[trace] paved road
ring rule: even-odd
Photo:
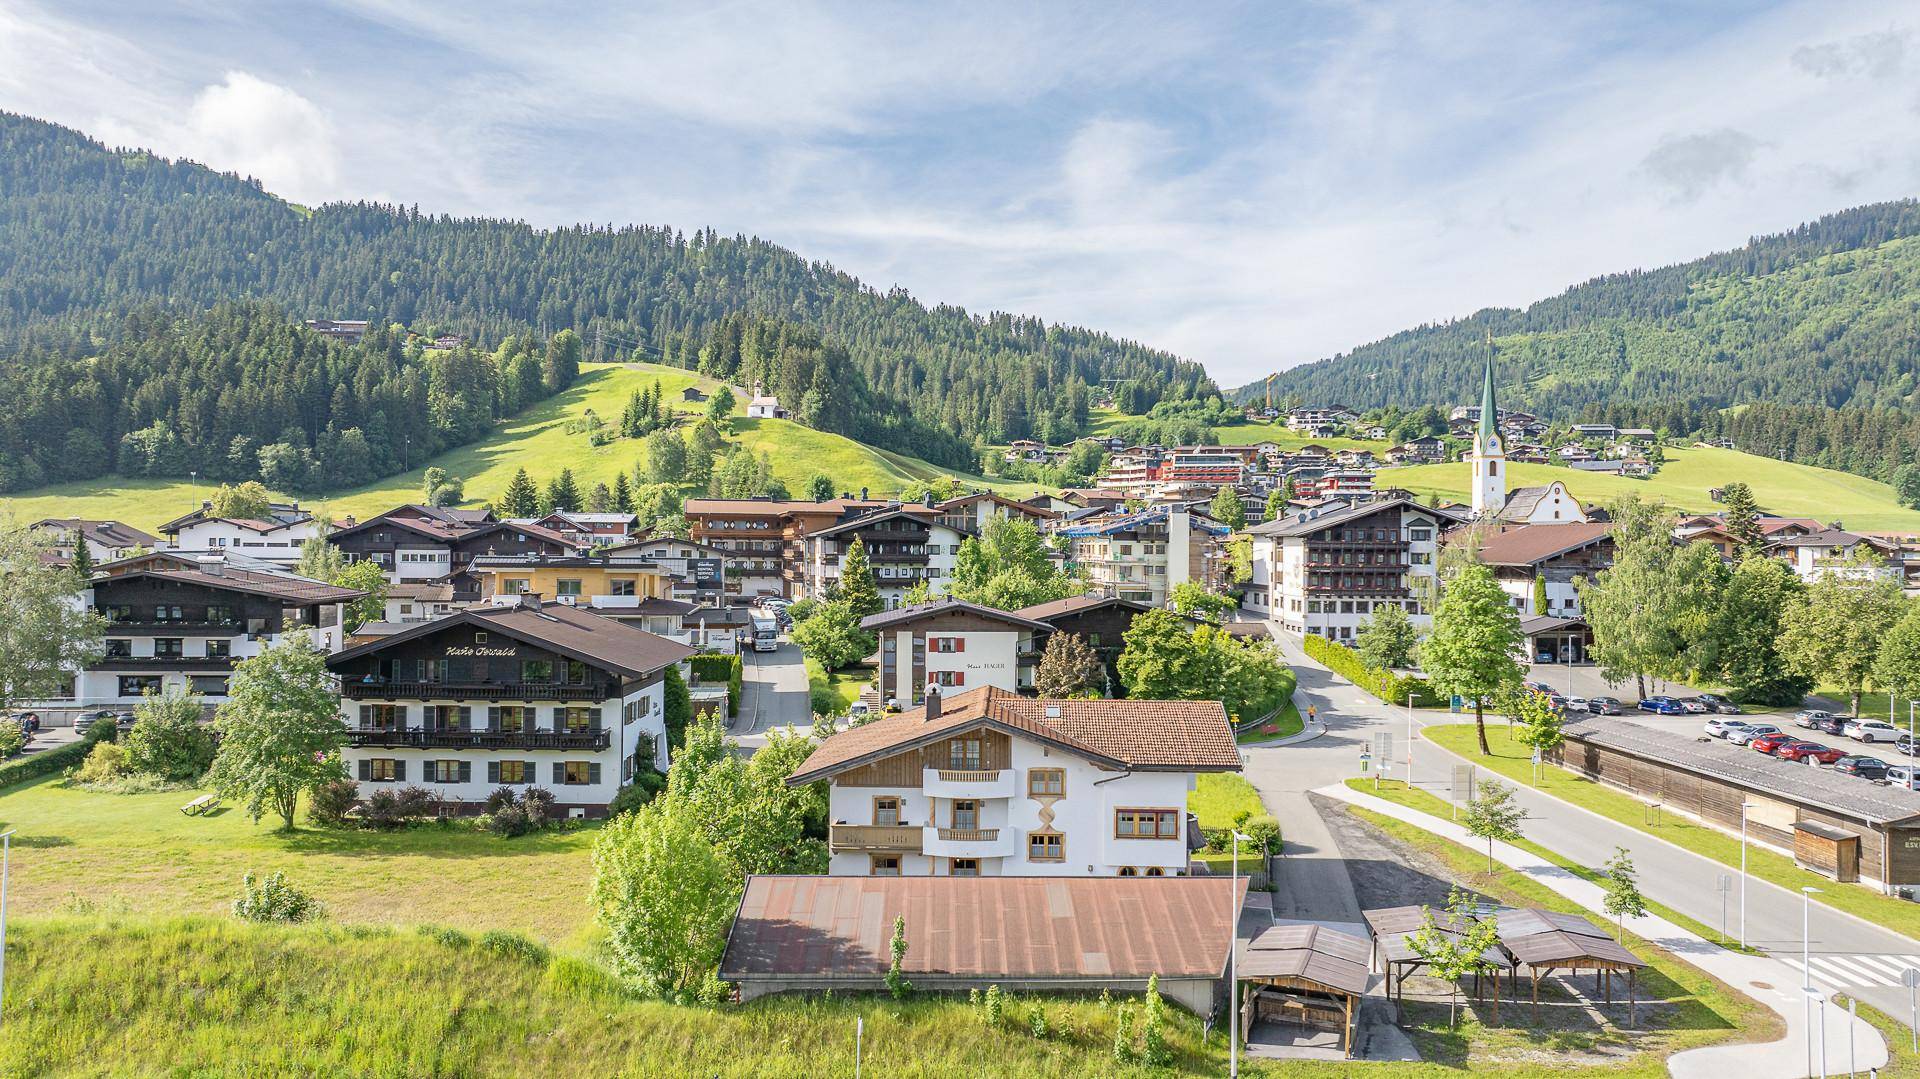
[[[755,748],[764,743],[768,729],[810,725],[812,720],[804,662],[799,647],[783,641],[775,652],[743,651],[742,707],[731,725],[733,735],[743,746]]]
[[[1327,829],[1300,792],[1359,774],[1359,753],[1378,730],[1393,736],[1393,778],[1405,778],[1409,711],[1385,705],[1308,660],[1276,630],[1299,675],[1302,707],[1312,704],[1329,727],[1329,736],[1302,745],[1265,750],[1249,746],[1247,774],[1279,816],[1289,844],[1299,834],[1310,848]],[[1618,847],[1627,847],[1639,869],[1643,890],[1652,898],[1715,928],[1722,922],[1718,877],[1731,871],[1721,864],[1524,788],[1517,798],[1531,815],[1525,834],[1549,849],[1587,865],[1602,865]],[[1904,1020],[1909,1014],[1908,995],[1898,976],[1910,957],[1920,957],[1920,942],[1816,904],[1812,909],[1810,950],[1815,984],[1852,994]],[[1803,896],[1755,879],[1748,884],[1748,942],[1800,967]],[[1335,871],[1309,850],[1301,860],[1310,863],[1294,902],[1318,916],[1333,917],[1351,901],[1351,885],[1334,887]],[[1414,782],[1445,798],[1455,757],[1422,739],[1412,740]],[[1738,890],[1731,901],[1733,932],[1738,933]],[[1427,717],[1411,716],[1414,730],[1425,725]],[[1808,876],[1814,886],[1855,887],[1818,881]],[[1295,870],[1291,857],[1283,876]],[[1704,717],[1685,717],[1696,726]]]

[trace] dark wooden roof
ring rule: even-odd
[[[329,666],[337,670],[339,665],[373,652],[462,624],[490,630],[631,677],[646,677],[695,653],[697,649],[608,618],[566,605],[525,603],[514,606],[476,606],[427,622],[413,624],[405,631],[338,652],[327,658]]]
[[[1241,954],[1237,966],[1237,975],[1241,978],[1289,977],[1314,982],[1334,992],[1350,995],[1363,995],[1369,983],[1369,947],[1364,940],[1342,932],[1314,924],[1274,925],[1252,939]]]
[[[1594,962],[1637,968],[1646,964],[1604,931],[1580,915],[1537,909],[1503,909],[1495,915],[1501,942],[1515,958],[1531,967],[1548,967],[1578,965]]]

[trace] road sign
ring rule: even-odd
[[[1390,759],[1393,755],[1394,742],[1392,732],[1376,732],[1374,739],[1374,747],[1373,751],[1376,757],[1384,761]]]
[[[1360,756],[1361,771],[1365,773],[1370,771],[1373,758],[1372,754],[1368,751],[1363,749]]]
[[[1728,897],[1733,887],[1733,878],[1731,874],[1718,874],[1716,889],[1720,894],[1722,899],[1722,928],[1721,935],[1723,943],[1727,939],[1728,919]]]
[[[1457,803],[1472,800],[1474,796],[1475,775],[1476,771],[1475,766],[1470,764],[1462,764],[1453,766],[1451,777],[1450,794],[1451,800]]]

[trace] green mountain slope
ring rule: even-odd
[[[1920,531],[1920,511],[1901,506],[1889,485],[1855,475],[1723,449],[1698,447],[1666,450],[1668,461],[1653,478],[1638,480],[1547,465],[1511,464],[1509,483],[1514,486],[1538,485],[1560,479],[1577,498],[1594,505],[1632,491],[1686,510],[1715,511],[1720,507],[1710,499],[1709,490],[1736,481],[1748,482],[1764,510],[1782,515],[1810,517],[1855,529]],[[1379,474],[1378,485],[1405,488],[1424,498],[1465,502],[1470,498],[1470,465],[1460,462],[1386,469]]]
[[[930,427],[957,435],[961,447],[978,435],[991,443],[1038,433],[1058,441],[1083,421],[1090,389],[1105,379],[1133,379],[1143,405],[1213,387],[1199,365],[1110,335],[1030,317],[924,304],[898,288],[884,291],[761,239],[666,227],[585,225],[543,230],[510,220],[437,216],[414,207],[339,202],[303,212],[239,177],[137,151],[112,151],[75,131],[0,112],[0,355],[31,345],[71,358],[95,354],[98,334],[120,332],[118,314],[152,302],[202,308],[243,297],[273,300],[297,318],[361,319],[463,333],[489,347],[508,336],[576,330],[593,360],[665,358],[724,377],[780,383],[782,372],[768,351],[742,339],[741,319],[794,323],[845,349],[867,388]],[[797,410],[805,384],[782,396]]]
[[[1490,332],[1499,350],[1502,403],[1565,419],[1601,407],[1641,401],[1711,409],[1753,402],[1830,407],[1912,407],[1920,396],[1920,203],[1909,200],[1847,210],[1783,234],[1755,239],[1745,247],[1678,265],[1599,278],[1523,309],[1487,309],[1459,321],[1419,327],[1279,374],[1274,391],[1309,402],[1341,402],[1353,407],[1469,403]],[[1257,383],[1235,392],[1248,401],[1265,388]]]
[[[705,406],[681,406],[681,390],[692,384],[711,391],[721,383],[688,371],[654,364],[586,365],[574,387],[500,425],[491,437],[419,463],[410,471],[356,488],[305,499],[308,504],[324,504],[335,514],[365,517],[420,498],[425,467],[437,466],[464,480],[469,504],[496,499],[519,467],[542,483],[570,467],[583,491],[631,469],[646,456],[640,441],[621,439],[595,448],[584,434],[566,432],[566,424],[590,411],[605,419],[617,419],[631,394],[658,381],[666,399],[682,412]],[[840,489],[890,494],[911,483],[955,474],[917,459],[872,448],[839,435],[816,431],[789,420],[746,419],[743,405],[736,409],[730,440],[768,454],[775,476],[797,493],[816,472],[830,476]],[[58,515],[113,519],[149,529],[188,510],[211,489],[207,483],[107,477],[28,490],[0,503],[22,521]],[[968,485],[1023,492],[1026,488],[961,474]]]

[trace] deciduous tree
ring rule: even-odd
[[[843,599],[821,603],[815,612],[803,622],[796,624],[791,633],[792,638],[806,656],[817,661],[828,671],[836,670],[873,654],[878,646],[877,637],[859,627],[859,619]]]
[[[1907,609],[1899,579],[1887,570],[1884,562],[1863,547],[1842,563],[1828,567],[1794,601],[1784,616],[1778,648],[1789,668],[1807,677],[1841,686],[1849,692],[1851,712],[1858,715],[1861,695],[1872,678],[1881,643]]]
[[[1606,881],[1603,902],[1603,912],[1616,917],[1617,935],[1624,941],[1624,917],[1643,917],[1648,911],[1646,900],[1637,886],[1637,872],[1629,852],[1623,847],[1617,847],[1614,855],[1602,866]]]
[[[1197,582],[1184,581],[1172,588],[1167,605],[1177,613],[1215,624],[1222,623],[1238,605],[1231,597],[1214,592]]]
[[[1433,620],[1432,631],[1419,648],[1420,663],[1437,689],[1472,701],[1480,752],[1490,754],[1485,731],[1484,704],[1519,685],[1525,671],[1516,657],[1522,641],[1517,614],[1489,568],[1476,564],[1464,568],[1443,593]]]
[[[79,573],[50,563],[51,540],[7,517],[0,517],[0,578],[7,583],[0,590],[0,709],[9,708],[20,701],[53,698],[65,690],[74,670],[82,668],[102,655],[104,620],[79,601],[87,582]]]
[[[1367,623],[1362,626],[1355,639],[1355,649],[1366,666],[1382,669],[1406,668],[1412,664],[1419,636],[1405,608],[1398,603],[1381,603],[1376,605]]]
[[[337,753],[346,739],[346,728],[339,715],[338,689],[320,654],[301,639],[287,639],[236,665],[229,682],[228,700],[219,706],[215,723],[220,735],[219,750],[209,774],[209,782],[220,795],[242,803],[250,818],[257,821],[269,811],[281,817],[286,829],[292,830],[297,800],[302,792],[345,775]]]
[[[1034,690],[1042,697],[1060,698],[1071,697],[1104,690],[1106,678],[1105,667],[1096,653],[1079,634],[1055,633],[1050,635],[1035,670]]]
[[[1481,784],[1475,795],[1466,802],[1461,824],[1470,834],[1487,841],[1488,871],[1494,869],[1493,848],[1495,842],[1513,842],[1522,837],[1520,826],[1527,816],[1524,808],[1514,802],[1514,789],[1496,780],[1489,780]]]
[[[1221,486],[1209,505],[1209,515],[1236,531],[1244,527],[1246,523],[1245,507],[1234,488],[1230,486]]]

